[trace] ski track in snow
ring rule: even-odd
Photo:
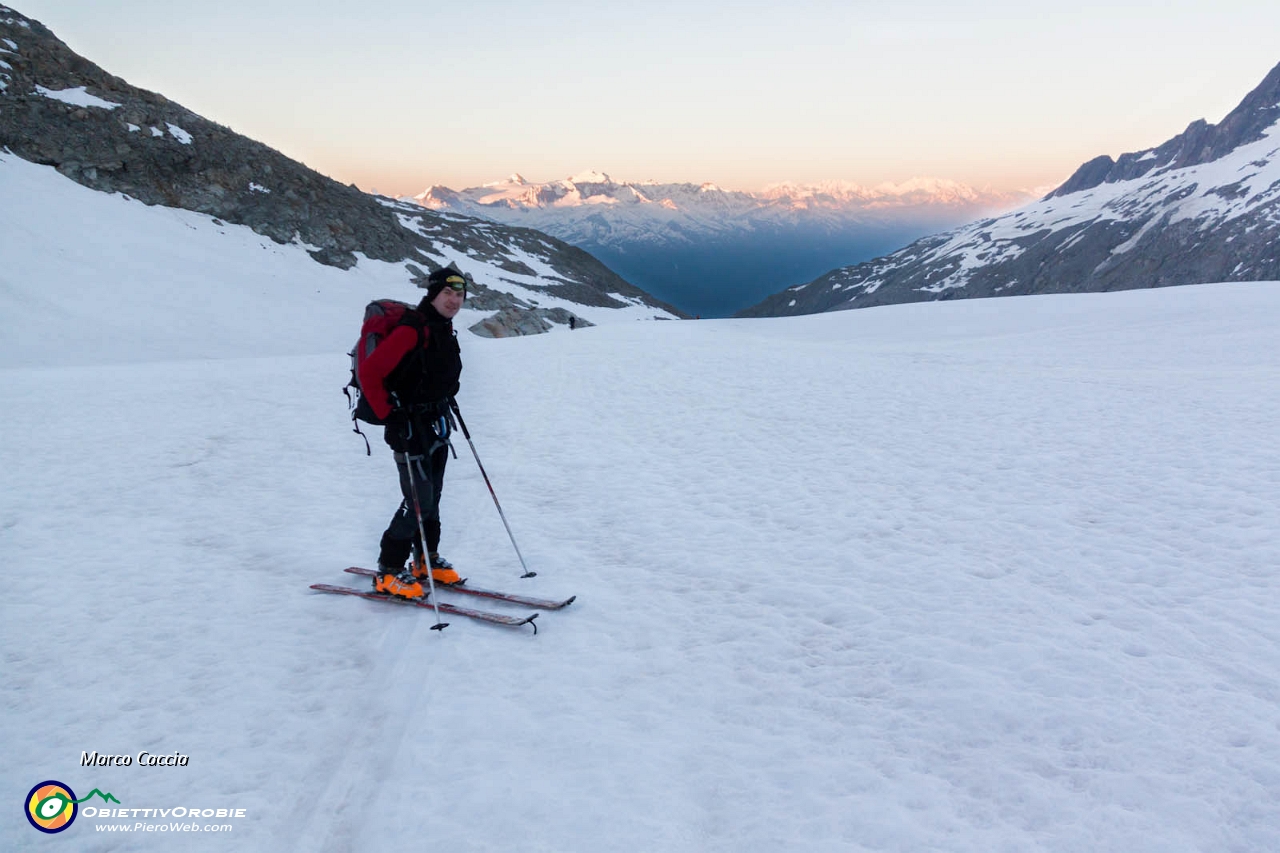
[[[1275,444],[1280,289],[1261,284],[914,305],[773,321],[627,324],[516,340],[464,339],[463,411],[525,556],[540,577],[526,582],[464,441],[446,479],[444,551],[479,583],[580,600],[540,619],[540,635],[457,620],[439,637],[426,612],[308,592],[309,582],[362,583],[340,569],[374,560],[377,537],[398,500],[391,462],[374,429],[374,458],[349,431],[339,391],[347,362],[342,354],[0,370],[0,392],[21,402],[4,421],[0,537],[11,579],[0,622],[5,671],[0,700],[10,753],[0,778],[11,802],[42,777],[114,792],[126,804],[248,807],[231,840],[184,834],[111,836],[76,825],[76,849],[371,851],[409,849],[571,851],[648,850],[1267,851],[1280,833],[1280,629],[1276,629],[1280,456]],[[80,751],[186,753],[188,768],[79,768]],[[35,849],[41,840],[26,826],[4,823],[5,849]]]

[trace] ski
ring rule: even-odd
[[[567,606],[577,599],[575,595],[563,600],[551,600],[469,586],[464,584],[436,585],[437,591],[454,592],[486,598],[544,610],[557,610]],[[345,571],[352,574],[368,577],[376,576],[376,571],[359,567],[348,567]]]
[[[527,624],[532,626],[536,635],[538,629],[534,621],[539,614],[535,613],[523,617],[463,607],[445,603],[437,603],[440,612],[511,627],[519,627]],[[432,610],[437,606],[426,599],[404,599],[377,592],[327,584],[311,584],[311,589],[323,592],[357,596],[368,599],[420,607]]]

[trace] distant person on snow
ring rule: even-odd
[[[453,264],[429,275],[427,294],[360,367],[360,385],[375,413],[386,420],[384,439],[394,452],[402,494],[401,504],[381,538],[375,590],[404,598],[422,598],[425,593],[419,580],[425,580],[429,570],[434,584],[455,584],[463,581],[452,565],[438,554],[441,531],[439,508],[452,422],[449,401],[458,391],[462,362],[452,321],[464,304],[467,281]],[[414,496],[415,487],[427,542],[420,540]],[[415,557],[409,568],[405,568],[412,551]]]

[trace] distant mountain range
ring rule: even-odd
[[[834,181],[817,184],[778,183],[758,192],[727,191],[711,184],[614,181],[608,174],[588,171],[563,180],[532,184],[518,174],[480,187],[456,190],[436,185],[413,198],[432,210],[448,210],[536,228],[576,244],[652,245],[690,244],[715,238],[807,224],[837,232],[852,225],[877,226],[909,217],[970,217],[996,209],[1005,209],[1030,200],[1031,194],[981,190],[949,180],[916,178],[901,184],[886,183],[870,188],[847,182]]]
[[[413,198],[423,206],[540,230],[588,251],[648,291],[693,313],[709,316],[725,315],[776,289],[780,282],[799,281],[837,264],[863,259],[898,247],[920,236],[1029,201],[1031,192],[999,192],[939,179],[916,178],[904,183],[867,187],[845,182],[773,185],[760,192],[729,191],[712,184],[616,181],[607,174],[591,171],[557,181],[533,184],[517,174],[497,182],[460,190],[434,186]]]
[[[676,318],[682,313],[635,287],[584,251],[541,233],[370,195],[326,177],[260,143],[242,136],[159,95],[133,86],[73,52],[43,25],[5,6],[0,8],[0,147],[98,191],[123,194],[148,204],[182,208],[215,217],[216,221],[247,226],[279,243],[302,243],[317,262],[349,270],[363,258],[403,264],[405,283],[425,286],[425,273],[453,261],[474,280],[468,307],[489,313],[472,331],[497,336],[543,331],[574,318],[581,326],[613,315],[599,309],[618,309],[618,317]]]
[[[1197,283],[1280,279],[1280,69],[1280,64],[1217,126],[1196,120],[1181,134],[1156,147],[1122,155],[1118,160],[1105,155],[1083,164],[1069,180],[1042,199],[1017,210],[916,241],[897,251],[867,262],[837,269],[768,297],[739,316],[780,316],[920,301],[1027,294],[1122,290]]]

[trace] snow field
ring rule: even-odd
[[[9,586],[0,601],[0,729],[9,752],[0,768],[0,798],[15,804],[42,778],[114,793],[124,806],[246,808],[230,834],[109,834],[84,817],[61,838],[74,850],[625,851],[1271,851],[1280,832],[1280,593],[1280,452],[1276,446],[1280,289],[1273,283],[923,304],[779,320],[631,323],[498,342],[464,336],[463,411],[535,578],[526,582],[464,440],[446,478],[444,552],[479,584],[580,598],[529,633],[457,620],[440,636],[424,611],[309,592],[310,582],[361,583],[340,569],[374,560],[377,539],[399,498],[391,461],[375,429],[372,459],[350,430],[340,389],[359,306],[393,280],[362,260],[353,278],[311,263],[301,247],[228,246],[253,237],[117,199],[32,183],[54,203],[23,210],[30,233],[0,228],[0,394],[12,402],[0,426],[0,550]],[[81,751],[190,755],[187,768],[80,767]],[[164,337],[139,336],[177,280],[192,269],[183,326]],[[50,842],[22,822],[0,822],[0,848],[35,851]],[[259,320],[283,305],[305,305],[295,336],[280,336]],[[112,277],[97,291],[86,271],[97,258]],[[5,158],[3,181],[29,176]]]
[[[931,313],[907,307],[781,323],[722,323],[630,332],[630,357],[611,339],[609,365],[579,379],[571,398],[546,410],[574,412],[581,482],[592,483],[587,524],[578,510],[557,541],[610,529],[620,554],[641,553],[666,577],[646,593],[661,621],[633,652],[650,662],[645,686],[663,683],[701,712],[675,708],[668,736],[701,758],[723,752],[727,734],[749,731],[734,760],[689,762],[720,771],[703,785],[703,814],[726,810],[717,792],[731,780],[750,779],[722,848],[702,838],[702,849],[922,849],[1188,849],[1188,843],[1208,849],[1259,849],[1258,802],[1274,801],[1272,771],[1248,760],[1252,748],[1276,756],[1275,671],[1257,673],[1257,644],[1274,649],[1276,633],[1264,619],[1275,601],[1276,511],[1271,503],[1280,463],[1268,437],[1274,317],[1266,313],[1245,324],[1209,310],[1210,303],[1275,299],[1261,286],[975,303]],[[1223,681],[1221,656],[1241,655],[1245,684]],[[620,376],[641,377],[625,401],[610,386]],[[595,454],[590,435],[632,438]],[[553,418],[536,447],[564,432]],[[1012,335],[1000,326],[1020,321],[1036,332]],[[702,625],[699,637],[681,637],[676,625]],[[1093,308],[1073,317],[1071,298]],[[1061,308],[1063,329],[1046,329]]]
[[[5,601],[6,723],[18,732],[4,786],[22,792],[34,768],[138,802],[201,800],[251,810],[236,843],[292,850],[394,850],[422,842],[464,851],[518,844],[530,850],[1265,850],[1275,833],[1278,746],[1275,606],[1280,459],[1273,442],[1277,290],[1264,284],[914,306],[774,321],[635,324],[509,341],[466,340],[463,410],[525,555],[541,576],[526,582],[464,442],[446,480],[444,551],[479,582],[581,598],[530,635],[458,620],[440,637],[427,613],[309,593],[308,582],[348,582],[341,566],[368,561],[397,496],[385,448],[367,460],[342,411],[342,354],[46,369],[2,371],[5,395],[25,402],[5,425],[7,488],[0,509],[14,594]],[[184,775],[74,766],[81,750],[142,750],[192,755]],[[115,838],[82,832],[83,850],[214,849],[225,840]],[[22,826],[5,834],[21,848],[34,843]]]

